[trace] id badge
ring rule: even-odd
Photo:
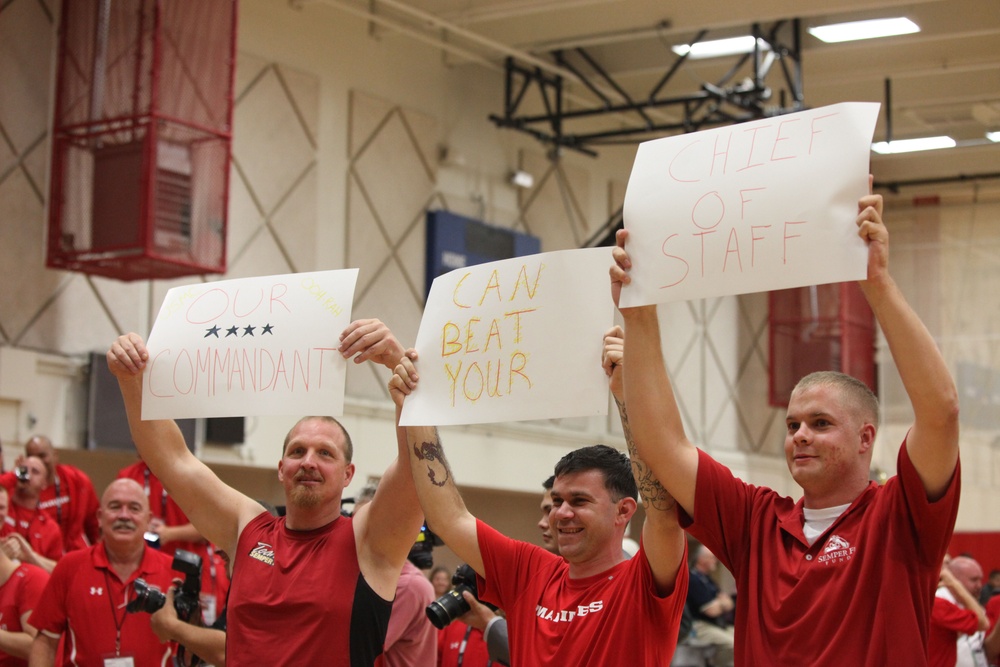
[[[103,659],[103,667],[135,667],[135,662],[133,656],[118,656],[114,657],[107,657]]]
[[[217,599],[215,595],[202,593],[200,596],[201,609],[202,615],[202,621],[205,626],[210,626],[215,623],[215,622],[218,617],[218,612],[216,606]]]

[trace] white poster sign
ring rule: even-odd
[[[405,401],[401,419],[402,425],[450,425],[584,416],[607,414],[609,388],[601,364],[604,332],[614,323],[608,276],[612,256],[609,247],[537,254],[459,269],[438,277],[431,286],[417,338],[419,385]]]
[[[646,142],[639,146],[628,185],[624,208],[624,223],[630,234],[627,249],[633,261],[632,283],[623,290],[620,304],[625,307],[863,279],[866,275],[867,250],[855,227],[858,199],[867,193],[871,141],[879,109],[878,103],[844,103],[752,122]]]
[[[349,323],[358,269],[347,269],[201,283],[172,289],[166,295],[146,344],[150,355],[144,378],[142,418],[149,419],[260,415],[313,414],[342,415],[347,364],[338,351],[340,334]]]

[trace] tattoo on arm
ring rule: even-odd
[[[638,454],[632,434],[625,405],[622,401],[616,398],[616,402],[619,412],[634,475],[643,505],[647,511],[651,509],[665,511],[673,509],[677,502],[666,490]]]
[[[429,481],[434,485],[438,487],[442,487],[447,483],[451,476],[450,469],[444,455],[444,452],[440,442],[424,442],[418,445],[414,445],[414,454],[418,460],[427,461],[427,472]],[[443,473],[443,479],[439,482],[437,479],[439,471]],[[436,470],[435,461],[441,470]]]

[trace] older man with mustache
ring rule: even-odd
[[[117,479],[105,489],[97,515],[103,540],[91,548],[68,553],[57,564],[29,622],[39,631],[32,645],[30,664],[34,667],[54,666],[60,636],[66,635],[65,664],[94,665],[108,664],[141,666],[167,664],[174,648],[173,644],[160,642],[151,627],[150,616],[145,613],[128,613],[124,607],[133,594],[135,581],[140,577],[148,584],[167,591],[174,577],[171,557],[147,546],[143,537],[151,518],[148,502],[142,487],[132,479]]]

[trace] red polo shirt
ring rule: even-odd
[[[0,587],[0,622],[4,630],[14,633],[25,631],[21,623],[22,616],[34,609],[49,579],[49,574],[41,568],[30,564],[21,564]],[[21,667],[27,665],[27,661],[9,655],[0,650],[0,667]]]
[[[0,538],[15,532],[25,537],[33,550],[38,554],[53,560],[57,560],[61,558],[64,552],[62,535],[56,522],[43,511],[38,509],[29,509],[16,504],[10,499],[8,516],[3,526],[0,530]]]
[[[82,470],[66,464],[57,464],[54,481],[41,491],[39,497],[39,508],[57,523],[62,533],[65,552],[85,548],[99,540],[100,534],[96,513],[99,508],[99,503],[92,482]],[[0,474],[0,482],[12,495],[17,482],[14,472]]]
[[[952,534],[960,496],[960,471],[957,467],[945,495],[934,503],[930,502],[903,443],[898,453],[897,474],[881,486],[872,482],[810,547],[803,533],[803,505],[768,489],[747,484],[702,451],[699,456],[693,520],[680,510],[681,524],[725,565],[736,578],[736,666],[789,665],[873,667],[926,665],[930,615],[941,564]]]
[[[165,591],[172,583],[171,557],[146,547],[139,568],[123,583],[110,567],[104,545],[99,544],[86,550],[78,550],[65,555],[56,566],[38,604],[29,620],[33,626],[51,638],[65,634],[64,667],[75,665],[101,665],[105,657],[115,655],[116,635],[120,637],[120,656],[133,656],[136,666],[166,664],[174,648],[172,644],[161,644],[151,628],[150,615],[144,612],[126,613],[125,605],[132,595],[134,581],[139,577]]]

